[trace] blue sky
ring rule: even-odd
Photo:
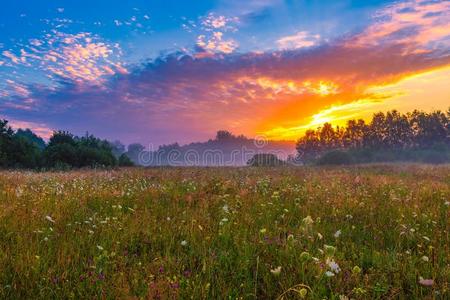
[[[128,142],[133,141],[163,143],[174,141],[185,142],[207,138],[219,129],[228,129],[249,135],[284,128],[304,128],[314,116],[336,104],[342,105],[364,100],[364,91],[374,84],[397,81],[407,75],[446,66],[448,57],[449,25],[449,1],[412,0],[396,1],[306,1],[284,0],[120,1],[10,1],[3,3],[0,15],[0,116],[11,120],[13,125],[31,127],[46,137],[55,129],[66,129],[78,134],[89,131],[109,139],[118,138]],[[397,58],[396,67],[383,65],[377,55]],[[247,113],[252,105],[258,114],[251,119]],[[179,120],[190,125],[182,128],[172,125]],[[218,117],[225,110],[230,118]],[[270,106],[265,98],[274,100]],[[350,91],[346,85],[356,87]],[[312,67],[309,61],[316,61]]]
[[[5,48],[18,48],[29,39],[38,38],[55,27],[64,28],[66,32],[75,32],[85,31],[95,33],[112,42],[120,42],[128,52],[128,58],[132,63],[139,59],[155,58],[161,51],[169,51],[185,47],[190,49],[195,45],[197,36],[203,31],[199,28],[201,20],[210,13],[226,16],[230,18],[236,17],[240,19],[235,31],[229,33],[229,36],[237,40],[241,51],[264,50],[275,48],[274,41],[283,36],[294,34],[299,31],[307,31],[320,35],[325,39],[330,39],[362,29],[368,23],[373,12],[388,1],[283,1],[279,0],[227,1],[177,1],[173,0],[141,1],[86,1],[12,1],[2,4],[3,8],[0,12],[0,40]]]

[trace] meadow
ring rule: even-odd
[[[269,168],[164,168],[145,169],[135,168],[104,171],[89,170],[40,173],[20,171],[2,171],[0,175],[0,298],[17,299],[114,299],[340,299],[449,299],[450,262],[449,258],[450,166],[410,165],[395,164],[326,168],[289,167]]]

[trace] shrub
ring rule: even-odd
[[[338,150],[334,150],[326,153],[319,158],[317,162],[318,165],[344,165],[353,163],[353,162],[352,158],[348,152],[346,152]]]
[[[247,163],[248,166],[259,167],[263,167],[267,166],[269,167],[285,165],[286,163],[278,158],[276,155],[272,154],[260,153],[262,154],[257,154],[252,157]]]

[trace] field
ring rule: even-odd
[[[449,299],[450,262],[449,258],[450,166],[402,165],[374,165],[348,168],[198,168],[126,169],[110,171],[75,171],[62,173],[0,172],[0,298],[21,299],[87,298],[212,299],[425,299]]]

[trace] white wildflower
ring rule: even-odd
[[[222,208],[222,209],[225,213],[229,213],[229,207],[226,203]]]
[[[326,270],[325,275],[328,277],[332,277],[336,275],[332,272],[328,271],[327,272]]]
[[[333,260],[327,260],[327,264],[330,269],[333,273],[338,274],[341,270],[338,264]]]
[[[270,270],[271,273],[275,275],[279,275],[281,272],[282,268],[281,266],[277,266],[279,267]]]
[[[55,222],[52,218],[52,217],[47,215],[45,218],[50,222],[55,223]]]

